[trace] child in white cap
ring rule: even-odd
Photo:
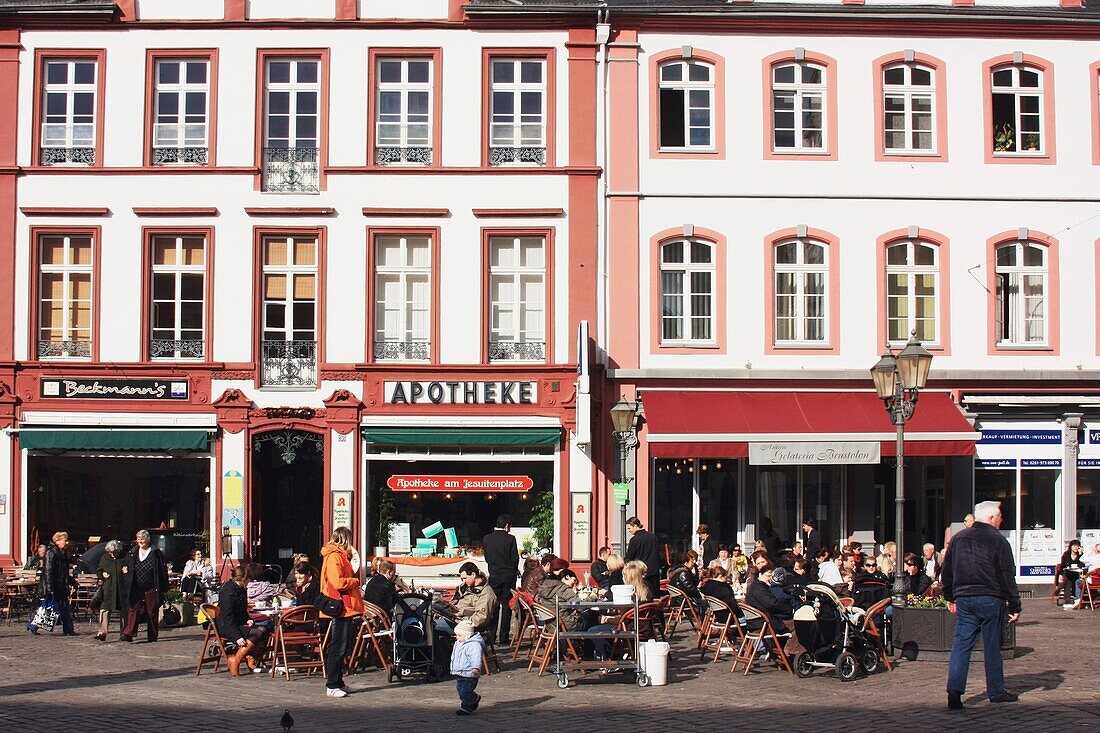
[[[451,672],[456,678],[456,687],[460,702],[460,707],[455,713],[459,715],[471,715],[477,708],[482,697],[476,691],[483,662],[484,643],[481,636],[468,621],[464,620],[458,623],[455,628],[456,641],[453,648],[451,658]]]

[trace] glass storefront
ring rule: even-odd
[[[1079,533],[1086,537],[1093,537],[1100,536],[1100,469],[1079,469],[1077,476],[1077,517],[1076,526]],[[1086,546],[1086,551],[1092,551],[1092,547]]]
[[[1005,459],[1001,462],[1015,465],[996,467],[978,466],[974,472],[975,502],[999,501],[1003,518],[1001,533],[1010,543],[1015,554],[1019,575],[1026,578],[1052,577],[1064,547],[1060,531],[1058,500],[1062,478],[1062,469],[1031,465],[1040,461]],[[1081,475],[1089,472],[1082,471],[1078,477],[1080,483]]]

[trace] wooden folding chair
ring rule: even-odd
[[[94,614],[90,605],[100,581],[95,574],[80,574],[75,577],[76,584],[72,589],[70,595],[70,603],[73,615],[84,614],[90,623]]]
[[[390,667],[384,645],[392,650],[393,630],[389,613],[384,609],[372,603],[364,602],[365,610],[348,663],[348,669],[353,671],[364,665],[365,661],[371,658],[372,653],[378,659],[380,667],[388,673]]]
[[[310,677],[324,666],[321,654],[322,639],[319,630],[320,612],[312,605],[294,607],[281,615],[272,642],[273,656],[271,675],[283,674],[289,682],[291,669],[305,669]]]
[[[558,631],[564,631],[563,624],[554,622],[556,616],[553,610],[542,604],[535,603],[532,607],[536,617],[550,618],[550,622],[541,627],[533,649],[527,670],[531,671],[537,662],[539,676],[543,675],[546,667],[554,656],[558,641]],[[579,661],[580,657],[570,639],[565,639],[562,652],[563,656],[571,661]]]
[[[717,662],[722,652],[737,652],[744,641],[745,634],[737,617],[737,613],[726,603],[718,598],[706,597],[708,602],[707,621],[701,627],[705,626],[698,645],[701,650],[701,659],[705,658],[708,651],[713,651],[712,663]],[[718,621],[717,616],[723,613],[727,615],[724,622]],[[734,647],[734,634],[738,638]]]
[[[760,626],[756,631],[746,631],[739,648],[731,672],[737,670],[738,664],[745,663],[744,675],[747,676],[758,654],[758,647],[770,639],[772,643],[777,666],[782,666],[793,676],[794,672],[784,652],[780,639],[789,639],[792,633],[788,631],[778,633],[771,625],[768,616],[761,611],[743,602],[739,604],[747,625],[756,620],[760,621]]]
[[[686,618],[697,634],[703,622],[690,599],[682,590],[670,585],[669,590],[670,608],[665,627],[665,633],[669,640],[673,637],[678,626]]]
[[[1060,605],[1061,603],[1059,597],[1061,590],[1061,572],[1062,566],[1060,563],[1056,565],[1054,572],[1054,579],[1050,599],[1052,605]]]
[[[875,639],[887,670],[892,672],[892,663],[887,653],[883,631],[877,625],[874,618],[884,614],[885,610],[891,604],[892,599],[888,597],[874,604],[867,610],[862,623],[861,631]]]
[[[512,661],[516,661],[524,644],[527,644],[527,652],[529,661],[533,655],[538,638],[545,624],[553,621],[553,615],[546,617],[541,615],[524,595],[516,595],[518,631],[513,640],[513,652]]]
[[[211,604],[202,604],[200,608],[207,620],[207,627],[200,652],[198,664],[196,670],[196,676],[201,674],[204,665],[213,664],[215,674],[218,670],[222,659],[227,656],[226,647],[226,640],[221,636],[216,623],[219,612],[219,608]]]
[[[1096,610],[1098,604],[1094,594],[1100,593],[1100,578],[1089,573],[1082,577],[1083,581],[1080,608],[1087,606],[1092,610]]]

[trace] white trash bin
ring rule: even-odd
[[[642,668],[649,679],[649,684],[655,686],[662,686],[667,684],[667,665],[670,646],[667,642],[660,642],[652,639],[640,645],[639,656]]]

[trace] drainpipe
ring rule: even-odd
[[[600,205],[597,211],[597,234],[598,242],[597,265],[598,270],[597,295],[597,345],[601,347],[597,352],[597,357],[602,364],[608,365],[607,350],[609,346],[609,293],[608,289],[609,247],[608,221],[609,209],[609,177],[608,173],[609,159],[608,121],[609,71],[609,43],[611,31],[609,20],[609,10],[602,8],[597,10],[596,39],[599,48],[597,55],[597,73],[599,88],[597,98],[597,164],[601,169],[602,192]]]

